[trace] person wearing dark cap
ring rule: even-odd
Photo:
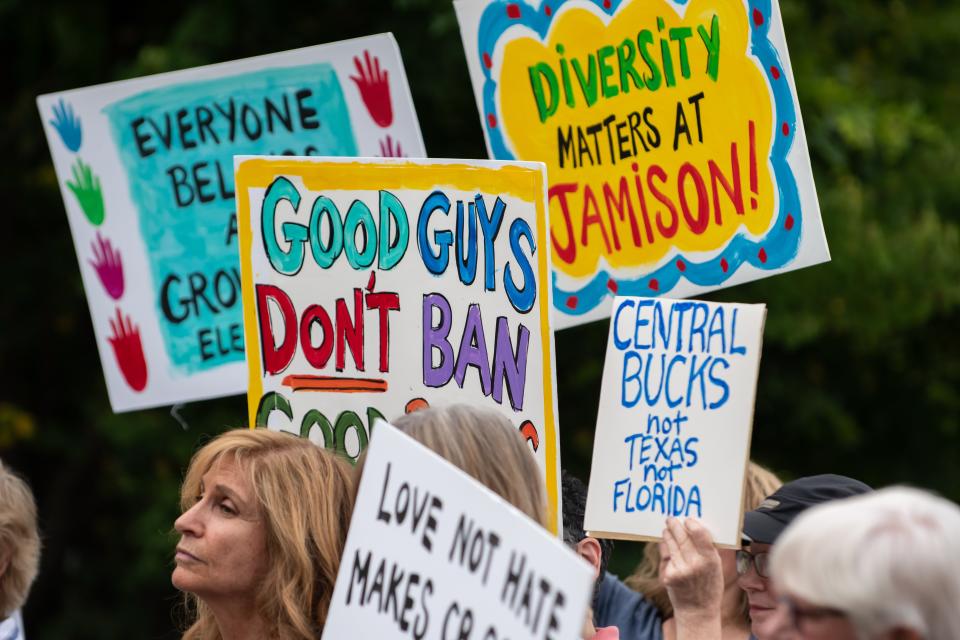
[[[770,579],[770,552],[779,537],[795,518],[810,507],[827,502],[870,492],[871,488],[862,482],[840,475],[827,474],[801,478],[785,484],[761,503],[758,508],[745,514],[743,528],[744,546],[737,554],[738,584],[747,594],[753,633],[758,640],[774,640],[780,637],[776,617],[779,601]]]

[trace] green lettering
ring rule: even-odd
[[[708,76],[716,82],[718,79],[719,59],[720,51],[720,31],[718,23],[718,16],[714,15],[711,22],[711,30],[709,36],[703,25],[698,26],[698,32],[702,40],[707,51],[707,66],[706,71]]]
[[[686,78],[690,78],[690,72],[686,39],[692,36],[692,29],[688,27],[671,28],[669,32],[670,39],[678,43],[678,50],[680,62],[680,68],[682,77]]]
[[[558,86],[556,76],[552,69],[545,63],[541,62],[528,68],[531,87],[541,124],[555,114],[558,107]],[[543,79],[546,79],[549,89],[549,104],[544,94]]]
[[[633,65],[636,54],[636,49],[633,41],[629,39],[625,39],[617,49],[618,61],[620,72],[620,84],[622,93],[628,93],[630,88],[626,78],[629,77],[637,89],[642,89],[643,85],[641,77]]]
[[[644,75],[643,80],[646,87],[652,91],[657,90],[661,83],[661,74],[658,66],[647,48],[648,46],[653,44],[654,40],[652,32],[648,30],[644,30],[638,33],[637,40],[638,49],[650,72],[650,76]]]
[[[605,98],[610,98],[615,97],[618,93],[617,85],[612,85],[607,82],[614,74],[614,68],[607,63],[607,59],[614,55],[615,51],[614,47],[608,45],[600,48],[597,53],[597,57],[599,69],[600,82],[602,93]]]
[[[581,90],[585,98],[588,107],[596,103],[598,98],[598,78],[595,55],[589,54],[587,58],[587,74],[586,78],[579,62],[575,57],[571,62],[576,76],[580,85]]]

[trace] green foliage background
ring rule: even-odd
[[[30,638],[175,638],[177,596],[169,582],[179,479],[193,449],[203,438],[244,421],[243,397],[191,404],[181,410],[186,430],[164,409],[116,415],[110,411],[68,226],[34,100],[38,94],[392,30],[399,42],[429,154],[435,157],[485,157],[485,149],[450,0],[330,0],[312,4],[242,1],[126,3],[0,0],[0,48],[4,57],[0,145],[7,162],[0,181],[3,205],[3,300],[0,312],[0,457],[27,476],[37,494],[45,543],[42,571],[24,614]],[[953,63],[960,40],[960,4],[944,0],[780,0],[832,259],[832,263],[720,292],[712,299],[767,303],[769,309],[755,423],[753,456],[787,477],[834,470],[880,485],[907,481],[960,500],[960,134],[960,66]],[[607,325],[602,322],[560,332],[557,341],[563,463],[587,478]],[[614,568],[628,571],[636,550],[620,548]]]

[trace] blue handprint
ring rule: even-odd
[[[53,106],[54,119],[50,120],[50,124],[57,130],[64,144],[70,151],[75,152],[80,148],[82,140],[82,132],[80,120],[76,116],[71,105],[60,98],[59,104]]]

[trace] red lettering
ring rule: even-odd
[[[262,352],[264,367],[267,374],[275,375],[285,370],[292,360],[295,352],[297,340],[297,333],[295,328],[297,323],[296,313],[292,302],[288,295],[277,287],[272,285],[258,284],[256,288],[257,309],[259,320]],[[282,329],[283,339],[280,345],[276,345],[272,323],[269,311],[269,300],[275,301],[281,312],[283,323]]]

